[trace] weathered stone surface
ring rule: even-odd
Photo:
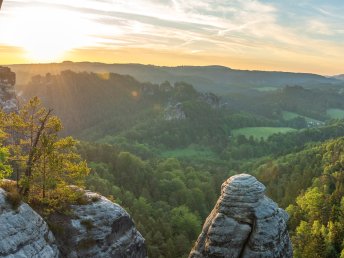
[[[0,66],[0,108],[4,110],[5,112],[9,112],[16,111],[18,108],[18,103],[14,88],[15,80],[15,73],[11,72],[10,68]]]
[[[90,202],[84,205],[76,205],[72,206],[71,216],[65,217],[56,217],[51,219],[64,230],[62,234],[55,234],[61,252],[64,257],[72,258],[77,257],[90,257],[94,258],[101,257],[116,257],[139,258],[147,257],[145,243],[144,239],[135,227],[134,223],[129,215],[123,208],[118,205],[113,203],[104,197],[92,192],[86,191],[85,195]]]
[[[6,199],[6,194],[4,190],[0,188],[0,257],[13,258],[24,258],[28,257],[33,258],[39,258],[46,257],[52,258],[59,257],[59,252],[53,235],[42,218],[26,204],[22,203],[17,209],[13,210],[12,206]]]
[[[292,257],[292,247],[287,230],[286,223],[288,219],[287,213],[281,209],[270,199],[264,195],[265,186],[258,181],[253,176],[246,174],[241,174],[229,178],[221,187],[221,195],[216,205],[204,224],[202,232],[188,258],[228,258],[243,257],[247,258],[268,257]]]
[[[183,104],[179,102],[180,103],[174,104],[169,104],[166,108],[164,114],[164,119],[168,121],[175,120],[184,120],[186,117],[186,115],[184,111],[183,110]]]

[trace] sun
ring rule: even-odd
[[[63,9],[42,7],[32,7],[28,8],[22,8],[14,11],[12,15],[16,17],[8,20],[3,35],[9,43],[23,49],[26,54],[27,59],[34,62],[40,62],[59,61],[63,59],[67,52],[79,47],[86,46],[89,42],[89,38],[86,30],[89,26],[86,19],[83,19],[80,14]]]

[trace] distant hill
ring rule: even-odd
[[[216,111],[219,106],[219,100],[216,95],[208,93],[199,93],[191,85],[184,83],[176,83],[172,86],[168,83],[161,84],[141,83],[130,76],[111,73],[107,74],[101,74],[82,72],[64,71],[57,75],[48,74],[44,76],[38,75],[34,76],[28,84],[22,85],[17,85],[17,90],[20,94],[22,100],[26,101],[34,96],[38,96],[47,107],[53,108],[55,114],[60,117],[64,125],[64,133],[78,135],[84,130],[89,129],[84,135],[87,139],[117,134],[128,131],[139,125],[145,127],[141,129],[150,134],[144,137],[151,139],[162,136],[158,134],[163,130],[171,129],[172,124],[179,130],[178,124],[173,121],[182,121],[185,126],[180,128],[184,136],[186,128],[192,136],[202,133],[216,135],[217,118]],[[159,133],[154,133],[152,121],[156,121],[154,125],[159,129]],[[191,130],[197,128],[197,133]],[[129,138],[135,138],[134,134]],[[160,130],[161,126],[166,128]]]
[[[344,74],[340,74],[340,75],[333,76],[333,78],[335,78],[339,80],[343,80],[344,82]]]
[[[109,72],[132,76],[142,82],[160,83],[167,81],[172,83],[182,81],[194,85],[197,90],[202,91],[209,91],[218,94],[224,94],[249,88],[263,88],[272,87],[279,88],[288,85],[297,85],[311,88],[325,86],[344,86],[344,82],[336,78],[331,78],[315,74],[301,73],[280,72],[237,70],[222,66],[185,66],[171,67],[135,64],[111,64],[84,62],[77,63],[67,61],[62,63],[44,64],[31,64],[13,65],[9,66],[17,73],[18,80],[18,84],[23,84],[28,82],[32,76],[38,74],[45,75],[46,73],[57,74],[65,70],[71,70],[77,72],[83,71],[100,73]]]

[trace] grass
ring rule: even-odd
[[[178,149],[170,150],[162,152],[161,156],[165,158],[204,158],[211,159],[216,158],[216,154],[211,150],[210,149],[197,146],[191,146],[182,149]]]
[[[6,201],[11,204],[11,206],[13,210],[17,210],[21,204],[22,202],[22,197],[18,191],[15,181],[5,180],[1,182],[0,183],[0,187],[4,189],[6,192]]]
[[[282,111],[282,115],[283,119],[287,121],[290,120],[295,119],[293,118],[301,117],[305,119],[306,121],[307,122],[322,123],[321,121],[305,116],[301,115],[297,113],[286,111]]]
[[[339,109],[334,108],[330,109],[327,109],[327,115],[332,119],[344,119],[344,111],[343,109]]]
[[[243,135],[247,137],[248,138],[251,136],[253,136],[253,138],[258,139],[262,138],[266,139],[270,136],[274,134],[280,133],[284,133],[296,131],[297,130],[292,128],[286,127],[245,127],[247,128],[242,128],[233,130],[232,133],[233,136]]]

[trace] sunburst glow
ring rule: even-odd
[[[238,0],[224,1],[202,0],[160,0],[39,0],[5,0],[0,11],[0,64],[7,64],[14,62],[23,63],[32,62],[50,62],[66,60],[77,61],[91,61],[111,63],[136,63],[166,65],[207,65],[218,64],[240,69],[276,70],[332,74],[342,73],[344,54],[343,41],[344,37],[343,22],[344,3],[339,0],[320,1],[316,0],[296,1]]]
[[[91,39],[86,33],[86,29],[91,26],[90,22],[72,12],[61,9],[43,8],[45,7],[33,8],[20,9],[10,16],[10,21],[1,33],[9,44],[22,48],[26,54],[27,59],[32,61],[39,62],[62,60],[67,52],[74,48],[81,47],[86,44],[90,43]]]

